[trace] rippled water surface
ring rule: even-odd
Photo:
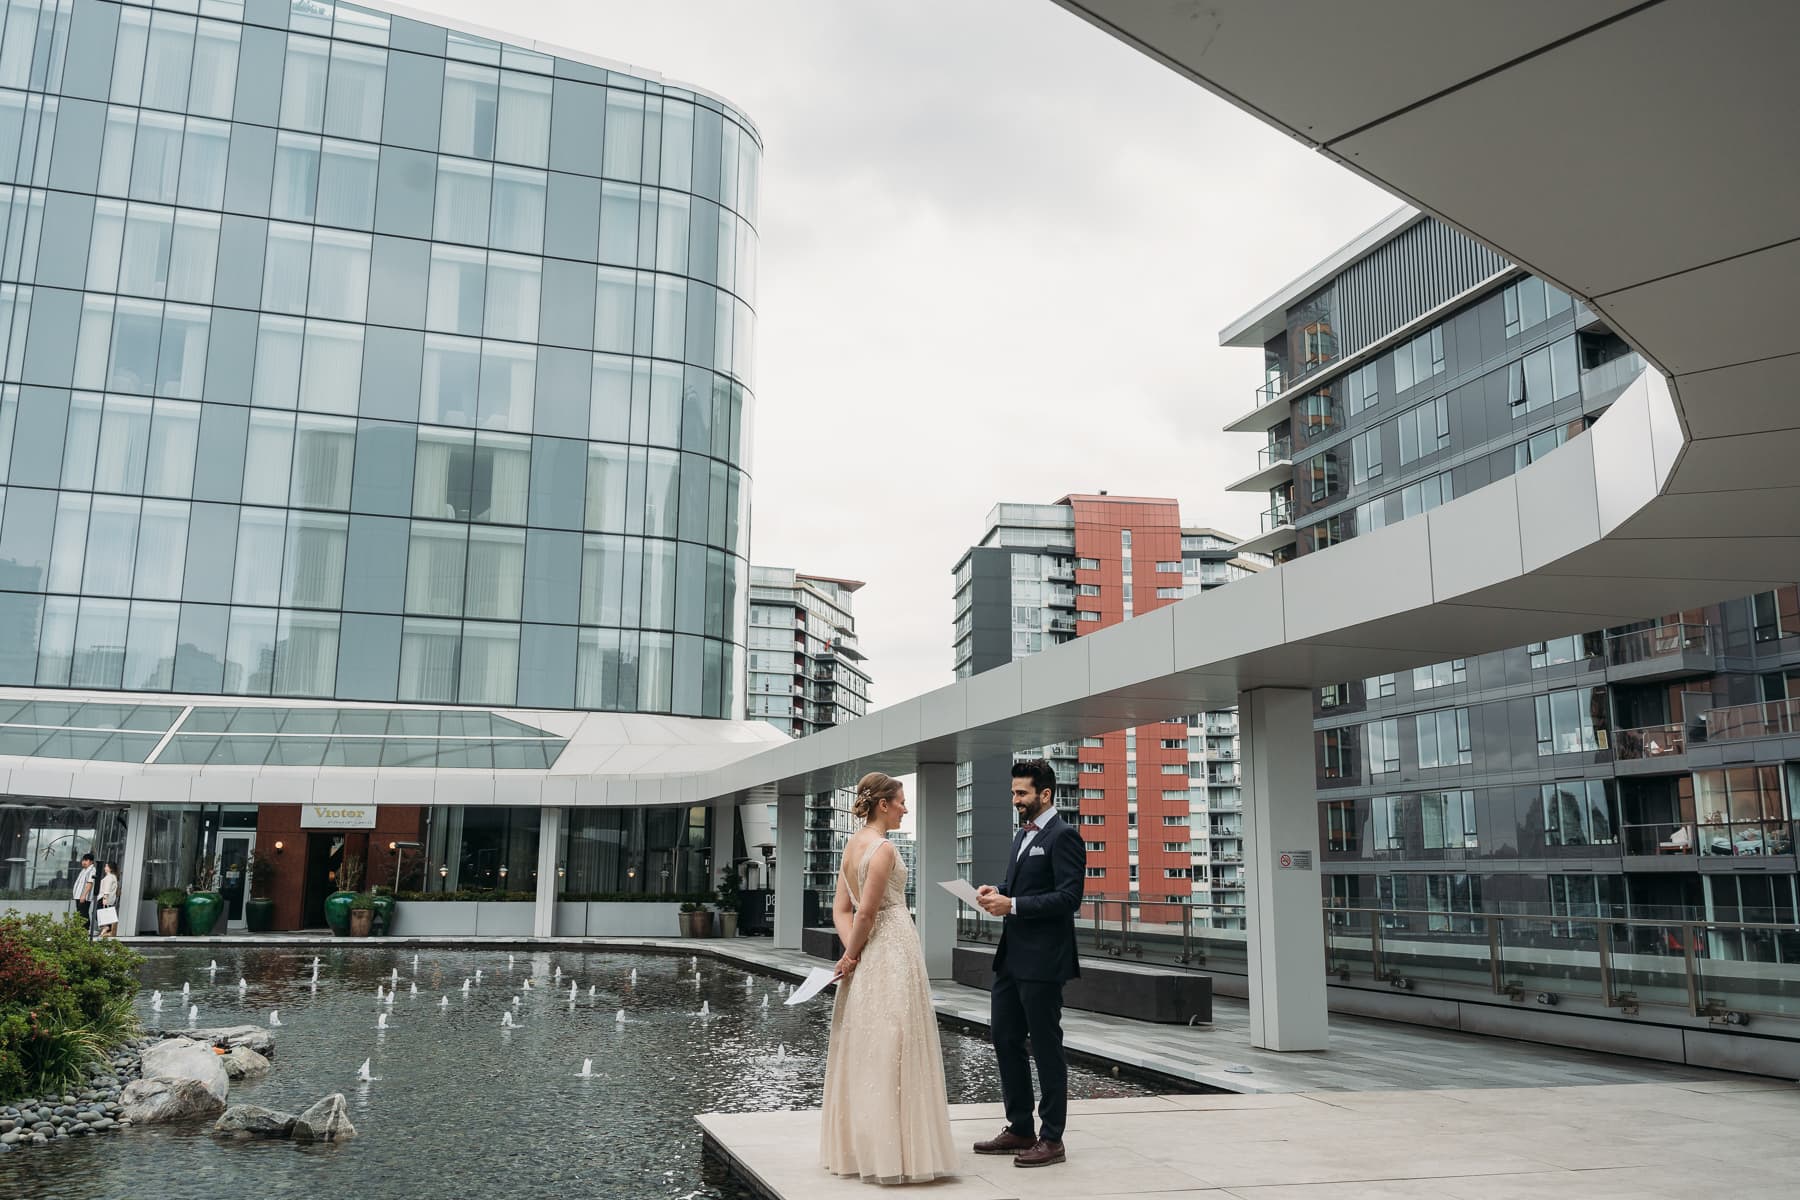
[[[146,1025],[185,1028],[180,986],[189,983],[201,1026],[267,1022],[270,1009],[281,1011],[272,1075],[233,1084],[233,1099],[295,1112],[334,1090],[345,1093],[360,1137],[342,1146],[305,1146],[284,1142],[214,1142],[205,1124],[138,1128],[0,1155],[0,1196],[28,1200],[68,1197],[397,1197],[446,1200],[491,1196],[734,1198],[742,1194],[703,1160],[695,1113],[816,1107],[820,1101],[830,999],[784,1008],[777,979],[706,959],[627,953],[515,953],[429,950],[411,951],[334,946],[320,949],[319,984],[309,985],[314,949],[203,948],[148,952],[139,1007]],[[951,1101],[998,1100],[991,1048],[980,1039],[945,1028],[941,1029]],[[1139,1085],[1073,1066],[1072,1097],[1142,1095]],[[399,971],[398,993],[391,1008],[378,1003],[375,989]],[[152,988],[167,996],[162,1013],[149,1009]],[[369,1058],[374,1082],[358,1083],[357,1068]],[[518,1029],[501,1029],[505,1011],[514,1011]],[[584,1057],[593,1059],[591,1079],[578,1078]],[[479,968],[484,981],[460,990]],[[376,1030],[383,1011],[391,1028]]]

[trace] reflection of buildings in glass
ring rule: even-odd
[[[59,795],[152,803],[131,895],[190,884],[223,859],[235,894],[252,851],[274,856],[278,925],[300,924],[348,856],[364,860],[366,883],[529,895],[547,858],[566,894],[710,891],[711,811],[677,806],[599,812],[560,790],[527,804],[565,749],[603,769],[609,755],[723,740],[743,715],[747,412],[752,402],[760,135],[740,110],[713,95],[573,52],[553,52],[376,11],[322,3],[300,7],[215,5],[198,14],[131,5],[82,5],[73,21],[9,26],[0,85],[0,175],[13,216],[0,238],[0,654],[0,755],[73,775]],[[303,826],[296,797],[375,806],[374,828],[331,833]],[[103,786],[84,766],[97,760],[164,767],[159,785]],[[60,828],[95,810],[32,799],[31,827]],[[285,802],[244,803],[258,784],[289,773]],[[37,890],[39,872],[9,864],[7,890]],[[582,712],[611,712],[627,725],[583,724]],[[553,820],[556,853],[538,842]]]

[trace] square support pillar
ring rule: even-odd
[[[540,810],[539,839],[534,909],[533,937],[549,937],[555,934],[555,921],[561,881],[557,874],[561,854],[564,810],[559,807],[545,807]]]
[[[1315,1051],[1327,1049],[1329,1039],[1320,878],[1318,871],[1318,823],[1312,747],[1312,693],[1306,690],[1265,688],[1239,694],[1240,733],[1246,770],[1243,790],[1248,974],[1252,1046],[1279,1051]]]
[[[734,798],[728,797],[714,800],[710,805],[712,822],[711,839],[711,873],[710,886],[716,888],[722,878],[727,866],[735,865],[736,825],[737,804]]]
[[[775,827],[776,848],[773,887],[775,891],[775,923],[773,943],[775,948],[797,950],[801,949],[804,914],[803,897],[805,878],[805,794],[782,792],[777,799]]]
[[[126,837],[120,861],[119,935],[135,935],[138,931],[138,914],[143,897],[144,863],[151,816],[151,804],[144,802],[136,802],[129,805],[126,823]]]
[[[952,763],[922,764],[917,768],[912,806],[917,854],[917,877],[913,880],[917,907],[917,926],[929,977],[936,979],[950,979],[955,944],[958,902],[937,883],[956,878],[956,766]]]

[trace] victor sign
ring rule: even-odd
[[[302,806],[301,827],[309,829],[372,829],[376,826],[377,805],[343,805],[309,804]]]

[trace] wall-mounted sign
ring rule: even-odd
[[[1312,852],[1308,850],[1292,850],[1278,853],[1276,867],[1282,870],[1298,870],[1311,871],[1313,867],[1312,860]]]
[[[307,829],[372,829],[376,826],[377,805],[343,805],[309,804],[302,806],[301,827]]]

